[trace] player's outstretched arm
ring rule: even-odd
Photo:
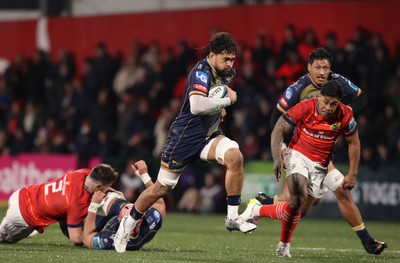
[[[105,194],[99,191],[97,191],[93,194],[91,202],[88,209],[88,214],[85,221],[83,232],[83,245],[90,249],[93,249],[93,238],[97,232],[95,230],[96,226],[95,222],[97,210],[104,204],[102,202],[105,196]]]

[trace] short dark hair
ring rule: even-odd
[[[342,91],[341,86],[339,82],[335,80],[330,80],[321,87],[321,95],[331,97],[335,97],[339,99],[339,101],[342,97]]]
[[[309,53],[309,59],[308,63],[311,64],[316,60],[319,60],[326,59],[330,62],[328,63],[332,63],[332,57],[330,53],[329,53],[327,49],[320,47],[314,50]]]
[[[104,186],[112,183],[117,179],[119,175],[118,174],[110,165],[104,164],[99,164],[93,168],[90,174],[90,177],[97,182]]]
[[[233,37],[230,33],[224,32],[218,32],[211,37],[210,44],[210,52],[212,52],[216,54],[231,54],[236,55],[238,51],[238,47]]]

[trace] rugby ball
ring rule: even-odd
[[[208,95],[208,97],[213,98],[225,98],[227,95],[227,89],[223,86],[225,85],[220,84],[218,85],[216,85],[210,88]]]

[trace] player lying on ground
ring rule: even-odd
[[[0,226],[0,243],[15,243],[27,237],[36,231],[42,233],[48,225],[61,221],[65,221],[65,232],[73,244],[78,245],[82,245],[82,231],[83,221],[86,217],[92,194],[96,191],[106,192],[115,180],[117,179],[118,175],[111,166],[104,164],[99,164],[91,170],[87,169],[81,169],[69,172],[63,176],[55,180],[38,185],[31,185],[20,189],[13,193],[9,199],[7,214],[3,219]]]
[[[123,216],[128,215],[133,205],[126,201],[122,194],[113,192],[106,194],[97,191],[92,198],[92,202],[88,210],[88,215],[85,222],[83,234],[83,241],[85,246],[91,249],[105,249],[109,250],[114,249],[114,238],[120,224],[120,220]],[[127,250],[137,250],[147,243],[151,241],[161,227],[164,218],[166,214],[166,208],[164,200],[161,198],[153,204],[151,208],[147,210],[141,223],[137,225],[130,236],[127,245]],[[147,164],[143,161],[137,161],[132,167],[136,175],[141,178],[146,187],[150,187],[153,183],[147,171]],[[106,216],[99,215],[98,210],[102,210]]]

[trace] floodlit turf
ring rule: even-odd
[[[349,226],[343,221],[319,220],[306,218],[300,222],[292,239],[292,259],[274,257],[275,246],[279,240],[280,222],[264,218],[254,234],[244,234],[237,232],[228,232],[224,227],[224,215],[205,216],[188,214],[176,214],[170,213],[167,217],[162,228],[151,243],[147,244],[143,250],[134,252],[127,251],[123,254],[119,254],[114,251],[96,251],[74,246],[62,235],[56,224],[46,229],[44,234],[27,239],[15,244],[0,244],[0,262],[71,262],[75,263],[98,262],[224,262],[356,262],[400,262],[400,223],[366,222],[370,232],[378,239],[383,239],[389,243],[389,249],[380,256],[369,255],[363,249],[360,242]],[[0,209],[0,217],[4,217],[4,209]]]

